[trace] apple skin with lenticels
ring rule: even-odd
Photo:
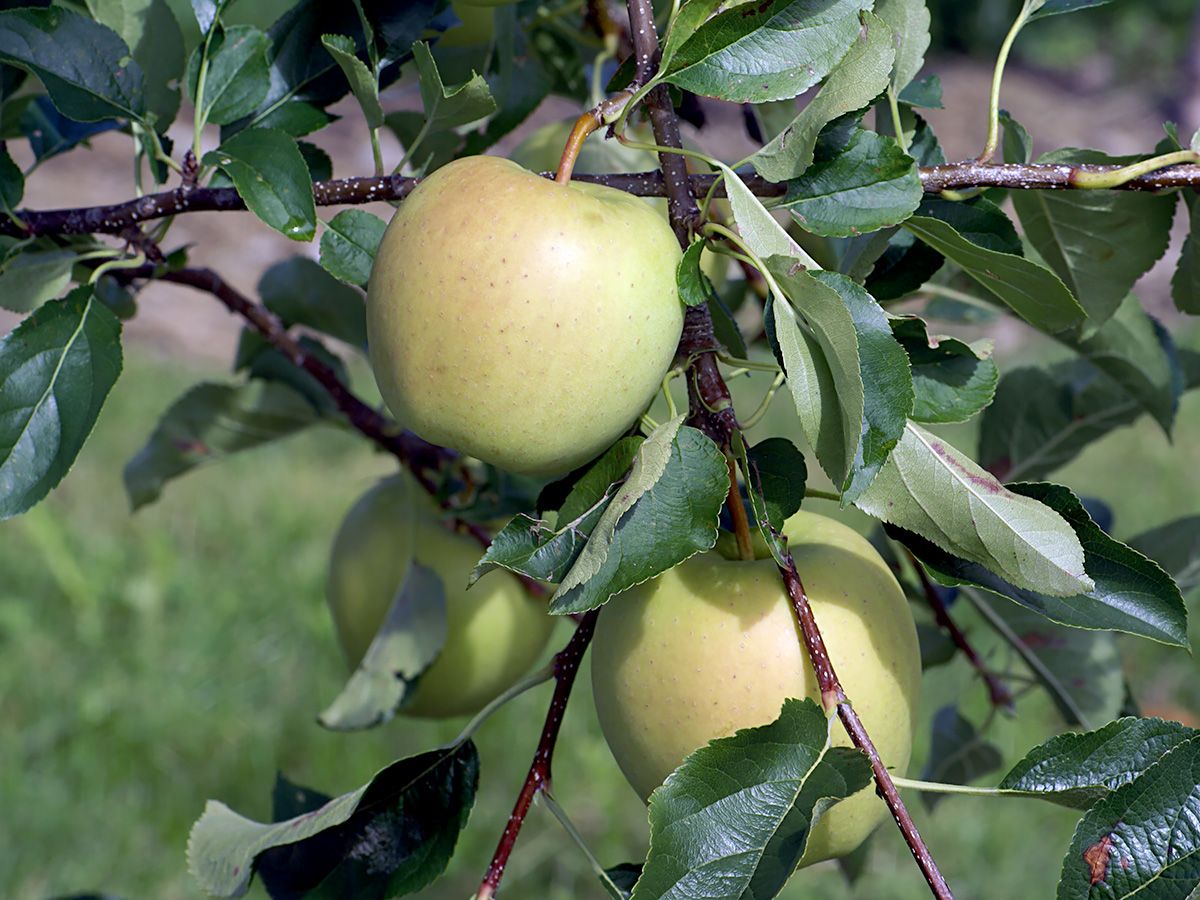
[[[684,321],[674,274],[682,252],[663,215],[638,198],[607,187],[582,183],[556,184],[500,157],[481,156],[458,159],[428,176],[399,207],[379,247],[368,288],[367,321],[371,364],[383,399],[401,423],[423,437],[513,472],[546,477],[565,473],[598,455],[631,426],[650,403],[673,359]]]
[[[771,558],[742,561],[713,551],[695,556],[654,579],[613,598],[599,617],[592,648],[593,687],[599,721],[611,751],[630,784],[644,800],[695,750],[712,740],[776,720],[785,699],[810,697],[820,703],[818,687],[777,567]],[[910,758],[921,676],[920,658],[914,621],[904,594],[886,564],[862,536],[830,518],[802,511],[787,521],[785,534],[838,677],[889,770],[903,775]],[[871,785],[831,807],[814,826],[800,866],[853,852],[889,813]],[[840,722],[834,726],[834,745],[852,745]]]

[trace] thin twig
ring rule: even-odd
[[[535,753],[526,778],[474,900],[490,900],[496,893],[527,814],[536,795],[550,787],[552,758],[568,700],[583,657],[592,638],[599,610],[591,610],[582,617],[570,641],[554,658],[555,688]]]
[[[826,710],[836,707],[837,713],[854,746],[866,755],[870,764],[878,793],[887,805],[934,896],[940,900],[953,900],[953,895],[910,815],[882,759],[838,680],[794,562],[789,552],[780,570],[812,664],[816,674],[823,705]]]
[[[243,210],[247,207],[235,188],[202,188],[185,186],[110,205],[50,210],[19,210],[16,215],[24,227],[8,218],[0,219],[0,235],[35,236],[58,234],[119,234],[130,225],[191,212]],[[920,176],[926,193],[993,187],[1027,190],[1084,189],[1076,182],[1080,173],[1100,174],[1119,170],[1118,166],[1004,165],[969,161],[920,169]],[[316,206],[358,205],[373,202],[402,200],[418,184],[416,179],[394,175],[381,178],[367,176],[317,182],[313,184]],[[604,184],[639,197],[704,197],[716,178],[713,174],[676,175],[669,188],[660,171],[641,173],[602,175],[573,175],[573,180]],[[1112,190],[1153,191],[1184,187],[1200,188],[1200,165],[1179,165],[1136,178]],[[757,197],[779,197],[787,188],[753,175],[742,179]],[[715,196],[725,196],[723,187],[719,187]],[[653,110],[653,95],[647,101]]]
[[[908,556],[921,583],[924,594],[938,625],[947,632],[955,646],[961,651],[983,680],[988,690],[991,703],[995,708],[1002,708],[1009,712],[1014,711],[1014,699],[1005,682],[989,669],[957,624],[950,615],[946,605],[923,567],[912,552],[908,550]]]

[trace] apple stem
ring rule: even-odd
[[[737,476],[737,467],[734,459],[731,455],[727,455],[727,461],[730,483],[727,504],[731,517],[740,558],[744,561],[753,561],[755,557],[749,521],[739,488]]]
[[[571,180],[575,164],[584,142],[588,136],[604,123],[594,107],[582,114],[576,121],[567,139],[555,176],[555,182],[561,185],[567,185]]]
[[[983,680],[988,690],[990,701],[995,708],[1002,709],[1011,714],[1015,711],[1014,698],[1004,681],[987,667],[964,633],[950,615],[946,606],[927,573],[912,551],[908,550],[907,555],[917,575],[928,603],[934,615],[936,623],[947,632],[953,643],[964,655]]]
[[[494,854],[475,897],[480,900],[495,896],[513,849],[535,796],[549,789],[551,782],[551,762],[567,704],[581,662],[593,635],[600,609],[595,609],[583,614],[568,644],[553,659],[555,688],[535,753],[524,783],[503,831]]]

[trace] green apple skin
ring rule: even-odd
[[[372,368],[384,400],[400,421],[424,438],[517,473],[546,477],[567,472],[602,452],[634,422],[651,401],[673,359],[682,328],[683,308],[676,292],[675,271],[682,252],[665,218],[639,199],[608,187],[579,183],[560,186],[500,157],[479,156],[455,160],[427,177],[400,206],[382,239],[368,287],[367,322]]]
[[[612,753],[632,787],[645,799],[694,750],[719,737],[776,720],[786,697],[819,699],[819,691],[775,563],[770,558],[751,561],[729,560],[713,550],[692,558],[655,579],[614,598],[599,618],[592,648],[593,689],[599,721]],[[886,564],[862,536],[830,518],[802,511],[790,519],[784,529],[837,675],[890,771],[902,775],[909,762],[921,677],[916,629],[907,601]],[[870,785],[825,813],[813,830],[800,866],[851,853],[889,813]],[[852,745],[839,721],[834,731],[834,745]]]
[[[359,664],[381,625],[412,559],[432,569],[442,581],[446,601],[447,637],[439,656],[423,675],[402,714],[421,718],[444,718],[473,714],[522,677],[542,655],[557,620],[527,594],[514,575],[499,571],[488,574],[468,591],[466,580],[482,553],[477,543],[442,526],[431,504],[400,476],[381,481],[356,502],[341,525],[333,545],[327,580],[327,598],[339,642],[351,670]]]
[[[614,174],[650,171],[659,168],[659,159],[655,153],[626,146],[615,139],[605,138],[602,131],[590,135],[583,143],[573,171],[582,174]],[[568,137],[575,123],[574,118],[548,123],[536,129],[513,150],[509,158],[523,167],[535,172],[556,172]],[[706,250],[701,256],[701,267],[719,293],[726,284],[730,265],[729,258]],[[641,142],[654,143],[654,137],[650,129],[637,126],[629,129],[630,136]],[[667,215],[666,199],[655,198],[650,201],[663,216]],[[716,203],[729,219],[728,201],[717,198]]]
[[[437,46],[443,48],[455,48],[473,46],[490,43],[494,30],[494,14],[492,9],[460,0],[452,0],[451,7],[460,20],[461,24],[445,31],[438,40]]]

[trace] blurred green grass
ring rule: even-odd
[[[24,900],[95,889],[126,897],[197,897],[184,862],[185,837],[209,797],[251,817],[266,820],[275,771],[330,794],[353,789],[393,759],[452,737],[458,725],[397,721],[366,734],[330,734],[314,718],[346,677],[324,607],[322,588],[328,543],[346,508],[391,464],[355,436],[326,428],[194,473],[169,486],[160,502],[131,516],[121,483],[121,465],[140,447],[158,414],[193,381],[222,376],[136,346],[79,462],[62,486],[36,510],[0,525],[0,879],[4,895]],[[914,813],[951,883],[964,897],[1051,897],[1075,816],[1049,805],[1009,800],[949,799],[930,816],[913,797]],[[1058,479],[1114,505],[1122,536],[1200,509],[1200,397],[1186,398],[1173,447],[1146,423],[1117,433],[1070,466]],[[586,670],[571,705],[554,767],[556,794],[605,865],[642,858],[646,841],[645,810],[616,770],[594,724]],[[533,750],[549,690],[545,685],[504,708],[479,734],[483,783],[473,815],[447,876],[422,895],[431,898],[470,896],[491,854]],[[604,896],[580,855],[544,809],[535,808],[505,877],[504,896],[566,900]],[[920,898],[928,894],[897,832],[886,827],[875,837],[866,875],[851,889],[831,863],[793,878],[785,898]],[[1136,691],[1196,709],[1200,679],[1186,654],[1126,641],[1130,668],[1144,677]],[[991,735],[1011,762],[1059,727],[1048,705],[1035,697]],[[967,670],[958,663],[932,671],[925,683],[926,716],[961,693],[969,710],[983,709],[983,692]],[[927,740],[921,736],[913,771],[918,771]],[[561,646],[570,630],[563,626],[553,640]]]

